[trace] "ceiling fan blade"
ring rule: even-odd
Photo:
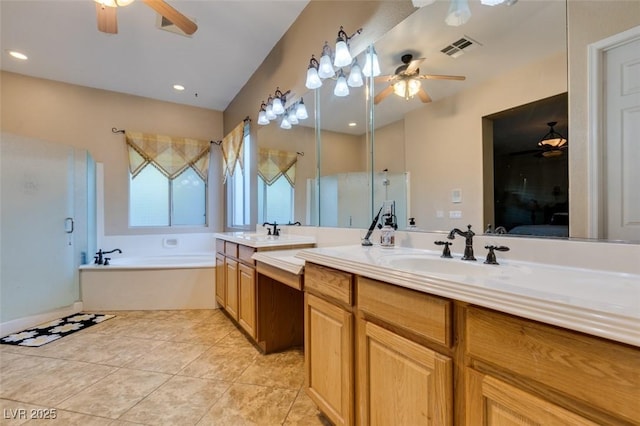
[[[388,96],[393,93],[393,86],[390,85],[374,97],[374,104],[378,104],[379,103]]]
[[[99,31],[111,34],[117,34],[117,7],[110,7],[95,3],[96,8],[97,24]]]
[[[423,79],[434,79],[453,80],[464,80],[467,78],[464,76],[440,75],[436,75],[427,74],[423,75],[419,75],[414,78]]]
[[[415,73],[419,66],[426,58],[417,58],[419,59],[412,60],[404,71],[403,73],[407,75],[411,75],[411,74]]]
[[[386,82],[390,82],[394,80],[399,76],[396,75],[382,75],[384,76],[379,76],[374,78],[374,81],[378,83]]]
[[[187,35],[192,35],[198,28],[196,24],[163,0],[141,0],[148,6],[175,25]]]
[[[428,103],[432,101],[432,100],[425,90],[422,88],[420,88],[420,89],[417,93],[418,96],[423,103]]]

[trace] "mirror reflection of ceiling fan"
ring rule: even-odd
[[[389,82],[390,85],[374,97],[374,104],[377,104],[393,93],[406,99],[412,98],[417,95],[424,104],[433,101],[422,87],[421,80],[429,79],[452,80],[465,80],[465,76],[439,75],[428,74],[420,75],[419,66],[426,58],[413,59],[413,55],[409,54],[404,54],[401,58],[403,64],[396,69],[393,75],[380,76],[375,79],[379,82]]]
[[[111,34],[117,34],[117,8],[120,6],[127,6],[135,0],[95,0],[96,4],[97,23],[99,31]],[[187,35],[192,35],[198,28],[196,24],[163,0],[141,0],[148,6],[177,27]]]
[[[538,143],[539,148],[510,153],[511,156],[525,155],[532,154],[536,157],[545,157],[545,158],[562,156],[564,152],[568,149],[568,142],[566,138],[553,129],[557,122],[554,121],[546,123],[549,127],[549,131]]]

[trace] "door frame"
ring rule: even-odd
[[[605,229],[604,220],[604,167],[603,160],[604,146],[605,112],[603,103],[605,86],[604,81],[604,52],[640,38],[640,25],[630,29],[590,44],[588,48],[588,131],[588,144],[587,161],[588,173],[587,198],[588,202],[587,221],[587,238],[601,238]]]

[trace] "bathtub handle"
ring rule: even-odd
[[[70,234],[74,232],[74,222],[73,218],[69,217],[68,216],[65,220],[65,225],[66,233]],[[68,226],[70,223],[70,227]]]

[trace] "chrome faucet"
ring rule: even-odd
[[[111,259],[103,257],[103,255],[112,253],[116,252],[121,254],[123,250],[117,249],[116,249],[109,251],[102,251],[100,248],[99,250],[94,258],[94,263],[100,265],[109,265],[108,261]]]
[[[465,237],[465,248],[462,260],[476,261],[473,251],[473,236],[476,234],[471,230],[471,226],[469,223],[467,231],[462,231],[457,228],[451,230],[447,238],[451,240],[455,238],[455,234]]]
[[[268,235],[279,236],[280,229],[276,227],[279,226],[275,220],[273,223],[265,222],[262,226],[264,227],[268,225],[271,226],[273,226],[273,232],[269,227],[268,230]]]

